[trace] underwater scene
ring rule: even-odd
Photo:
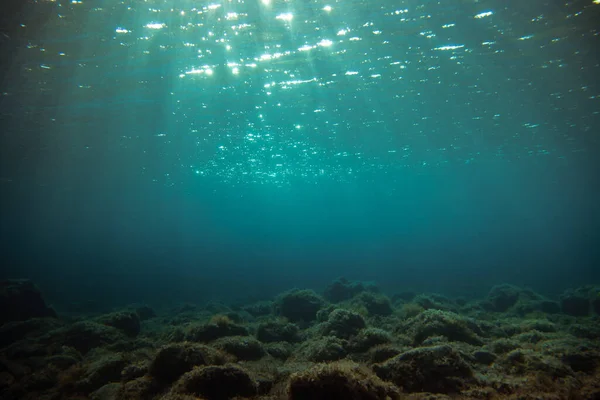
[[[0,8],[0,400],[228,400],[447,400],[451,399],[600,400],[600,0],[4,0]]]

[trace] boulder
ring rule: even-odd
[[[11,321],[23,321],[32,318],[57,317],[56,312],[45,303],[39,290],[30,280],[22,279],[18,280],[12,279],[0,281],[0,326]]]

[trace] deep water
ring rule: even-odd
[[[600,7],[587,0],[560,5],[549,2],[460,2],[442,9],[434,2],[364,2],[332,3],[331,17],[324,9],[326,1],[223,4],[219,7],[151,2],[144,9],[126,1],[102,8],[89,3],[58,1],[7,5],[11,17],[2,17],[0,103],[0,278],[29,278],[39,286],[48,302],[67,309],[72,303],[91,302],[104,308],[136,302],[158,306],[170,303],[267,299],[292,287],[322,289],[337,276],[376,283],[388,295],[405,290],[436,292],[454,296],[483,297],[493,285],[509,282],[553,297],[570,287],[600,282],[600,141],[600,62],[598,58]],[[291,22],[281,15],[295,13]]]

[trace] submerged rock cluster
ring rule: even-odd
[[[0,399],[73,399],[112,400],[157,399],[173,400],[282,399],[298,400],[471,399],[600,399],[600,288],[591,286],[567,291],[555,301],[530,290],[510,285],[494,286],[485,299],[452,299],[435,294],[398,293],[389,298],[372,285],[340,279],[332,283],[322,295],[311,290],[296,289],[280,294],[274,300],[234,306],[224,304],[194,305],[154,310],[147,306],[132,306],[106,314],[60,315],[47,306],[35,286],[29,281],[4,281],[0,289]]]

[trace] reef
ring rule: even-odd
[[[569,289],[556,298],[548,298],[529,289],[504,284],[493,287],[484,299],[452,298],[433,293],[416,293],[404,290],[387,296],[372,283],[352,282],[340,277],[321,293],[307,289],[292,289],[268,301],[154,307],[133,305],[99,314],[96,310],[62,313],[49,307],[33,283],[25,280],[4,281],[0,289],[1,314],[0,337],[0,398],[8,400],[58,399],[125,400],[217,400],[240,399],[269,400],[314,400],[523,399],[600,400],[600,287],[591,286]]]

